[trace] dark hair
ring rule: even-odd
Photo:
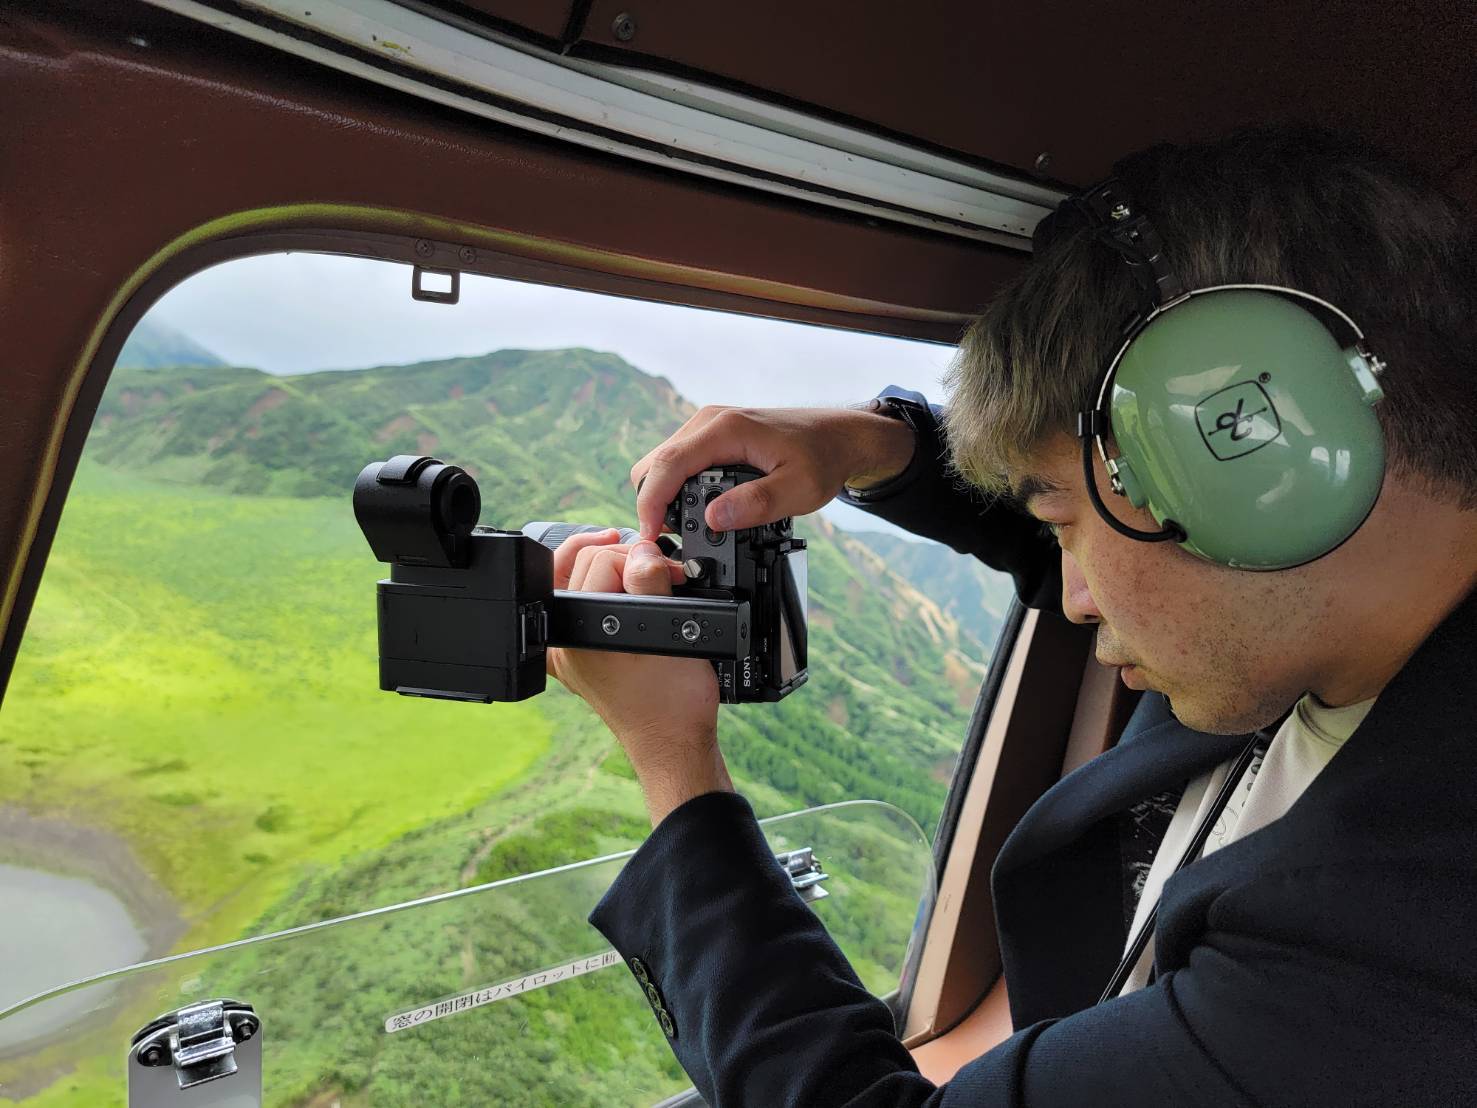
[[[1421,481],[1429,491],[1466,509],[1477,507],[1477,235],[1465,210],[1413,170],[1354,140],[1312,127],[1279,125],[1242,130],[1214,143],[1157,146],[1126,157],[1113,167],[1159,232],[1169,262],[1187,289],[1243,281],[1303,289],[1336,305],[1353,318],[1388,367],[1381,381],[1387,398],[1375,408],[1385,431],[1390,471]],[[1075,431],[1075,416],[1120,340],[1121,328],[1139,302],[1136,284],[1119,257],[1084,225],[1053,237],[1021,275],[1006,285],[968,330],[950,373],[946,428],[955,468],[967,481],[993,493],[1007,492],[1009,476],[1056,434]]]

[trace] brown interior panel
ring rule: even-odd
[[[1002,843],[1023,814],[1060,776],[1074,722],[1084,668],[1092,665],[1093,628],[1075,626],[1058,615],[1028,610],[1017,634],[964,796],[956,831],[940,876],[939,890],[903,1034],[909,1046],[925,1040],[962,1022],[1001,976],[989,875]],[[1093,703],[1106,710],[1109,699],[1095,696]]]
[[[960,1068],[984,1054],[1010,1036],[1013,1032],[1005,979],[1001,976],[983,1000],[966,1018],[950,1031],[911,1048],[911,1054],[922,1075],[937,1084],[942,1084],[952,1079]]]
[[[1235,4],[1186,4],[1170,0],[1089,4],[1066,0],[1026,3],[951,3],[904,7],[872,1],[844,6],[762,0],[736,7],[675,0],[594,0],[581,44],[590,54],[704,75],[1018,170],[1032,171],[1040,154],[1049,154],[1048,175],[1078,185],[1100,177],[1117,156],[1151,142],[1213,136],[1235,125],[1299,119],[1361,134],[1439,174],[1477,149],[1477,7],[1460,0],[1432,0],[1396,5],[1354,0],[1288,4],[1283,0],[1248,0]],[[627,41],[616,37],[616,17],[625,14],[635,24]]]
[[[952,952],[940,999],[938,1027],[947,1027],[972,1009],[981,994],[980,981],[993,981],[999,974],[998,949],[994,940],[994,912],[989,875],[1000,846],[1030,805],[1060,777],[1065,740],[1074,714],[1076,685],[1091,653],[1094,640],[1091,630],[1078,627],[1057,616],[1041,613],[1023,671],[1019,696],[1023,710],[1012,714],[981,831],[979,847],[960,914],[960,934],[967,939]]]
[[[988,877],[1004,838],[988,832],[1005,824],[1006,834],[1046,787],[1115,744],[1141,695],[1123,686],[1116,668],[1099,665],[1092,655],[1093,627],[1073,627],[1060,619],[1027,612],[1005,670],[972,775],[964,789],[959,823],[940,880],[939,891],[902,1036],[924,1075],[939,1083],[949,1080],[960,1066],[984,1053],[1013,1033],[1006,989],[993,939],[993,904],[987,921],[982,916],[981,890],[988,891]],[[1080,682],[1073,697],[1063,697],[1059,690],[1072,664],[1080,664]],[[1051,775],[1052,757],[1059,757],[1059,775]]]
[[[556,48],[570,31],[578,33],[581,12],[587,5],[587,0],[448,0],[435,6],[509,32],[522,35],[547,46]]]

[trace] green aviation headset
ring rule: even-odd
[[[1093,407],[1077,416],[1087,490],[1096,510],[1117,532],[1140,541],[1177,541],[1186,551],[1214,563],[1247,570],[1281,570],[1313,561],[1338,547],[1364,523],[1379,496],[1385,469],[1385,442],[1373,407],[1384,395],[1377,379],[1385,367],[1366,345],[1361,329],[1340,309],[1306,292],[1270,285],[1230,284],[1186,291],[1165,260],[1158,234],[1118,179],[1112,179],[1069,201],[1041,223],[1034,237],[1038,247],[1060,231],[1067,217],[1086,221],[1129,264],[1147,304],[1126,327],[1123,342],[1094,385]],[[1135,530],[1113,516],[1097,490],[1092,461],[1094,443],[1109,472],[1111,491],[1150,511],[1161,531]],[[1109,459],[1103,441],[1111,431],[1119,456]]]

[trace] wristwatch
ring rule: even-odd
[[[891,496],[913,482],[919,475],[933,466],[941,453],[941,441],[938,426],[938,413],[920,392],[890,384],[875,397],[858,406],[862,410],[877,412],[907,424],[915,434],[915,446],[912,458],[904,470],[883,482],[866,488],[844,487],[841,499],[858,504],[865,504]]]

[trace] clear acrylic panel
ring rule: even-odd
[[[260,1018],[264,1104],[284,1108],[448,1105],[647,1106],[689,1086],[634,979],[585,918],[630,855],[624,853],[125,968],[57,988],[0,1012],[0,1100],[40,1108],[126,1106],[129,1040],[151,1020],[183,1006],[211,998],[249,1003]],[[868,987],[881,997],[898,993],[932,908],[935,884],[930,844],[912,817],[886,803],[853,800],[762,821],[776,854],[810,847],[828,878],[819,885],[828,895],[811,903]]]

